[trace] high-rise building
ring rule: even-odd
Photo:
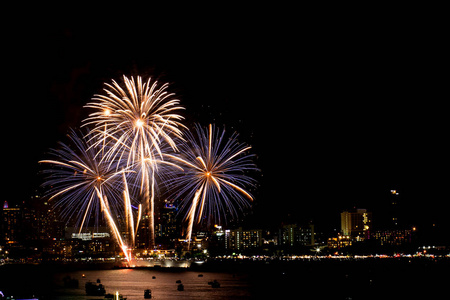
[[[21,217],[22,219],[21,209],[17,207],[9,207],[7,201],[5,201],[3,207],[1,217],[1,222],[0,226],[2,230],[2,234],[3,238],[0,242],[5,245],[16,244],[19,242],[21,231]]]
[[[262,229],[250,230],[243,230],[241,226],[240,228],[232,230],[225,230],[225,248],[231,250],[243,250],[253,248],[257,248],[262,246]]]
[[[282,229],[280,229],[280,234],[279,239],[282,245],[291,247],[298,246],[307,246],[315,244],[315,238],[314,225],[310,224],[306,227],[301,227],[294,224],[287,224],[289,225],[284,225]]]
[[[149,249],[150,245],[150,238],[149,240],[150,234],[150,218],[148,213],[144,214],[143,214],[139,223],[139,226],[136,237],[136,247],[139,248],[145,249]]]
[[[351,213],[347,211],[345,211],[341,213],[341,231],[344,237],[345,236],[350,236],[351,234]]]
[[[358,209],[354,212],[345,211],[341,213],[341,231],[344,236],[349,236],[358,241],[364,240],[370,237],[370,231],[372,228],[372,213],[367,211],[366,209]]]
[[[180,230],[178,221],[176,217],[178,210],[174,203],[166,200],[164,206],[160,209],[158,214],[156,228],[155,232],[157,237],[159,237],[167,239],[171,239],[175,240],[175,239],[179,238],[180,233],[179,232]]]
[[[392,228],[398,228],[399,224],[401,217],[400,219],[399,198],[399,193],[397,190],[393,189],[394,190],[390,190],[390,203],[388,211],[390,222],[389,222],[391,226],[388,227]]]

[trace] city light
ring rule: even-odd
[[[394,195],[398,195],[400,194],[396,191],[398,190],[392,189],[394,190],[390,190],[391,194]]]

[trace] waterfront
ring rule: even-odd
[[[58,265],[5,265],[0,267],[1,288],[23,293],[34,293],[41,299],[79,300],[99,299],[100,297],[86,296],[84,286],[85,282],[100,279],[108,294],[118,291],[130,300],[143,299],[144,289],[152,289],[153,299],[300,299],[308,296],[317,299],[432,299],[438,295],[444,298],[448,296],[446,284],[450,278],[448,270],[450,265],[449,259],[413,258],[384,259],[376,258],[368,259],[352,259],[334,260],[328,259],[266,262],[268,261],[216,261],[188,269],[172,268],[99,269],[95,266],[90,267]],[[79,288],[64,288],[63,279],[66,275],[79,280]],[[213,288],[207,283],[216,279],[220,284],[220,288]],[[181,280],[184,286],[184,291],[177,291],[177,280]]]

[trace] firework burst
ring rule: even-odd
[[[123,88],[115,81],[111,84],[106,84],[105,95],[96,95],[92,98],[93,102],[88,103],[85,107],[96,110],[84,121],[84,125],[94,125],[97,143],[104,143],[109,142],[111,146],[108,152],[109,157],[116,155],[121,158],[126,157],[127,166],[142,158],[153,158],[156,153],[162,156],[160,145],[163,141],[167,142],[172,148],[177,149],[173,137],[180,137],[183,126],[180,122],[183,118],[176,112],[183,108],[179,104],[179,100],[174,98],[174,94],[167,92],[168,84],[158,85],[158,81],[152,82],[150,78],[144,84],[141,77],[129,79],[123,76],[125,88]]]
[[[225,139],[225,131],[218,130],[212,125],[205,129],[196,124],[194,133],[188,131],[185,135],[185,139],[179,143],[180,155],[167,155],[179,163],[183,170],[172,182],[177,194],[184,197],[183,206],[188,224],[186,235],[187,240],[190,241],[195,218],[199,224],[205,218],[209,224],[212,220],[220,222],[222,217],[229,213],[234,217],[244,207],[249,205],[249,201],[253,201],[253,196],[243,188],[254,185],[254,180],[245,174],[249,170],[257,170],[252,161],[252,155],[246,153],[251,147],[237,142],[238,135],[234,133],[229,139]]]
[[[159,85],[157,81],[153,82],[149,79],[144,83],[140,77],[130,79],[123,76],[123,87],[113,80],[112,84],[107,84],[103,95],[95,95],[91,102],[85,106],[95,110],[85,121],[84,126],[93,125],[95,134],[93,138],[96,144],[108,149],[105,155],[107,161],[124,161],[128,169],[133,167],[140,175],[140,190],[150,217],[150,244],[154,246],[154,208],[155,174],[158,168],[157,161],[163,160],[162,144],[168,144],[173,149],[177,149],[173,138],[180,137],[183,126],[180,122],[183,118],[176,112],[182,109],[178,100],[174,98],[174,94],[167,92],[168,84]]]
[[[101,207],[96,195],[99,193],[107,197],[111,203],[110,207],[116,214],[119,209],[118,204],[121,196],[116,187],[119,183],[116,168],[102,159],[101,153],[93,144],[91,139],[86,139],[84,134],[71,130],[68,136],[70,140],[70,145],[61,142],[59,150],[51,149],[50,154],[55,158],[51,160],[42,160],[40,163],[50,164],[52,167],[43,171],[43,173],[48,175],[43,185],[49,187],[48,194],[50,197],[50,201],[55,200],[55,207],[60,209],[62,217],[68,222],[74,221],[75,225],[81,231],[84,226],[94,225],[98,225],[98,216],[100,216]],[[91,224],[91,216],[95,217],[95,224]]]
[[[42,171],[48,175],[43,185],[51,187],[48,192],[49,201],[55,200],[55,207],[60,209],[62,217],[68,222],[74,221],[80,233],[84,227],[88,227],[94,218],[95,227],[99,226],[99,216],[104,215],[128,262],[131,258],[127,245],[133,246],[136,233],[134,228],[138,226],[142,206],[131,199],[125,174],[130,172],[120,166],[120,161],[113,164],[103,158],[104,149],[94,143],[90,132],[84,134],[71,130],[69,136],[71,146],[60,142],[60,150],[51,150],[52,160],[43,160],[39,162],[49,164],[53,167]],[[122,237],[118,224],[117,216],[125,215],[125,222],[122,229],[128,231],[129,240],[125,241]],[[132,208],[134,205],[138,206],[138,213],[136,226],[134,220]]]

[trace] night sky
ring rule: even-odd
[[[103,83],[121,79],[121,74],[151,76],[169,84],[186,109],[183,113],[188,127],[197,121],[205,126],[212,123],[240,133],[239,140],[251,145],[261,172],[255,176],[258,181],[253,212],[249,219],[259,224],[309,220],[340,229],[339,212],[352,206],[374,210],[374,224],[389,202],[389,189],[397,189],[400,193],[405,221],[422,227],[433,223],[446,228],[446,211],[442,208],[449,202],[449,162],[447,84],[448,61],[439,20],[424,19],[404,13],[338,16],[317,14],[307,17],[290,12],[290,8],[278,8],[275,12],[269,7],[262,10],[231,10],[221,14],[167,15],[168,22],[161,18],[122,23],[117,19],[105,17],[95,24],[83,18],[74,23],[35,18],[18,27],[3,26],[3,96],[2,140],[4,173],[2,199],[15,203],[28,199],[40,182],[38,161],[47,157],[46,151],[62,140],[70,127],[79,127],[88,111],[82,107],[94,94],[102,91]]]

